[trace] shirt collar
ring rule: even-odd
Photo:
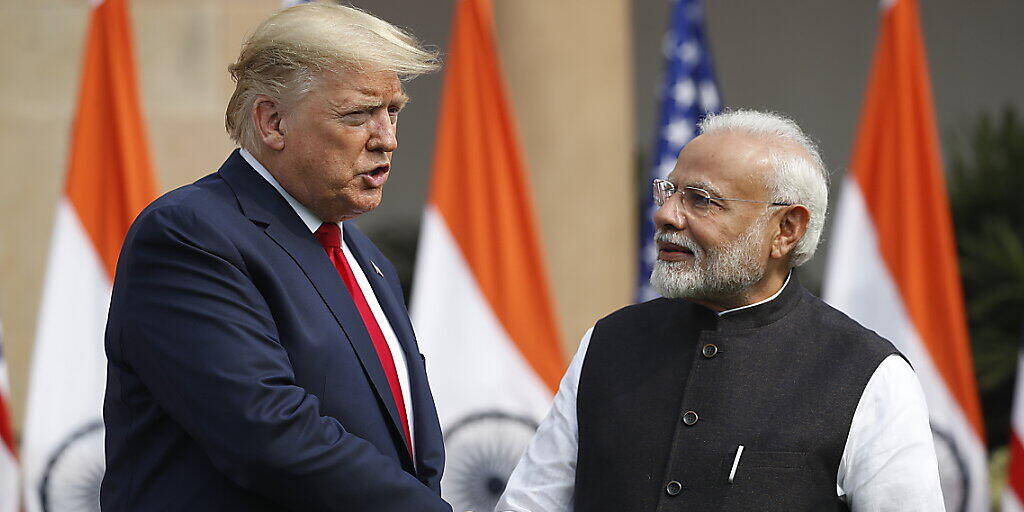
[[[323,222],[314,213],[288,193],[265,167],[249,152],[242,147],[239,152],[245,161],[262,177],[275,188],[293,209],[310,231],[311,233],[316,231]],[[343,233],[343,223],[339,222],[337,224]]]
[[[717,313],[719,317],[726,314],[731,313],[765,304],[776,299],[786,287],[790,281],[792,274],[792,269],[787,276],[787,277],[780,289],[771,296],[758,302],[722,311]]]

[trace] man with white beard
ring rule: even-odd
[[[924,396],[912,368],[893,345],[829,306],[800,286],[792,270],[812,258],[824,225],[827,202],[826,172],[816,147],[794,122],[776,114],[740,110],[706,118],[700,125],[701,134],[685,147],[668,179],[653,183],[658,258],[650,282],[665,297],[624,308],[602,319],[586,333],[556,395],[553,405],[512,476],[496,510],[521,512],[658,511],[940,511],[944,509]]]

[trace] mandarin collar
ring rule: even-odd
[[[804,293],[804,289],[799,283],[795,273],[791,272],[789,277],[780,292],[774,297],[764,302],[719,313],[700,305],[694,304],[698,322],[702,329],[722,332],[737,331],[759,328],[770,324],[786,316],[800,301]]]

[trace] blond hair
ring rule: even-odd
[[[256,153],[259,140],[251,116],[252,107],[257,95],[266,95],[286,105],[293,104],[314,88],[327,73],[394,71],[403,81],[439,68],[438,51],[423,47],[416,38],[409,33],[367,13],[352,7],[323,3],[306,3],[282,10],[260,24],[244,44],[237,61],[228,68],[236,86],[226,110],[225,123],[228,134],[239,146]]]

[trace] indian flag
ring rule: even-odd
[[[102,410],[106,373],[103,339],[116,260],[127,229],[138,212],[155,197],[155,188],[139,105],[126,0],[92,2],[78,106],[74,124],[66,182],[58,205],[42,296],[31,373],[22,451],[26,509],[30,512],[68,510],[98,510],[99,485],[104,469]]]
[[[948,203],[917,0],[890,0],[882,3],[880,34],[850,168],[839,200],[823,294],[828,302],[891,341],[908,357],[922,383],[929,410],[947,511],[988,511],[988,492],[985,443],[979,399],[973,369],[950,209]]]
[[[456,9],[441,105],[431,189],[422,223],[412,299],[412,314],[445,437],[447,460],[442,486],[443,497],[457,510],[492,511],[508,478],[550,404],[565,367],[551,298],[545,273],[527,177],[494,46],[491,6],[487,0],[459,0]]]
[[[1022,441],[1024,437],[1024,331],[1022,331],[1021,350],[1018,356],[1016,384],[1011,413],[1009,448],[1009,456],[1005,486],[1002,492],[1002,512],[1024,512],[1024,445]]]

